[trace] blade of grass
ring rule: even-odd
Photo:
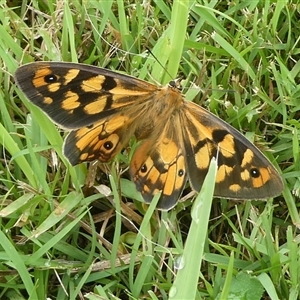
[[[37,186],[34,174],[31,167],[28,162],[24,156],[18,156],[18,153],[22,150],[20,150],[15,142],[7,131],[0,122],[0,144],[13,156],[15,156],[15,160],[18,165],[24,173],[26,177],[32,186],[37,187]]]
[[[172,287],[169,293],[169,299],[196,299],[197,289],[204,248],[206,242],[208,225],[210,213],[214,190],[215,181],[217,170],[217,163],[215,157],[211,161],[208,172],[200,192],[196,199],[192,209],[192,221],[182,256],[182,263],[179,269]]]
[[[31,297],[27,299],[38,299],[37,295],[35,291],[35,288],[31,279],[31,275],[27,269],[27,268],[23,260],[20,256],[19,252],[16,249],[12,243],[2,231],[0,231],[0,243],[5,252],[8,256],[12,264],[17,271],[22,280],[22,281],[27,292],[29,296]]]
[[[136,237],[136,239],[132,248],[131,258],[131,262],[129,268],[129,279],[132,286],[132,293],[134,297],[138,298],[143,287],[147,284],[146,279],[150,274],[150,277],[152,273],[150,269],[151,265],[154,260],[153,251],[152,239],[152,235],[150,225],[151,224],[150,220],[155,210],[157,204],[160,197],[160,192],[154,196],[154,197],[145,214],[143,220],[139,229],[139,233]],[[138,250],[140,246],[140,244],[144,244],[142,262],[139,268],[138,274],[135,279],[134,273],[135,265],[135,259],[139,252]]]
[[[233,251],[230,256],[230,259],[226,269],[226,278],[224,284],[223,288],[222,286],[222,291],[221,295],[219,299],[229,299],[228,295],[229,296],[232,279],[233,273],[234,255]]]
[[[81,194],[78,195],[76,192],[69,193],[66,197],[55,209],[40,226],[33,231],[32,235],[33,237],[37,237],[38,236],[52,227],[60,221],[79,203],[82,198]]]

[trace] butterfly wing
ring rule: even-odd
[[[138,191],[140,191],[144,199],[147,203],[151,202],[153,197],[157,192],[161,191],[162,193],[157,205],[157,209],[168,210],[175,206],[184,188],[187,178],[185,155],[183,149],[181,131],[177,126],[181,124],[177,122],[173,124],[171,122],[167,122],[162,132],[155,138],[156,134],[154,134],[148,139],[142,142],[140,146],[136,150],[131,160],[130,171],[132,179],[136,185]]]
[[[77,130],[71,131],[66,138],[63,147],[65,156],[66,156],[71,164],[74,165],[84,162],[98,160],[103,163],[111,161],[115,155],[119,153],[128,143],[133,134],[134,127],[132,124],[134,120],[122,114],[116,114],[106,118],[89,126],[83,127]]]
[[[67,129],[76,129],[93,124],[118,112],[139,103],[143,103],[151,99],[157,88],[156,86],[141,80],[105,69],[82,64],[57,62],[40,62],[24,65],[17,69],[15,76],[18,85],[28,99],[43,110],[54,122]]]
[[[198,191],[201,189],[205,177],[212,157],[218,157],[218,169],[215,188],[215,196],[237,199],[263,199],[276,196],[281,193],[283,186],[282,180],[277,171],[263,154],[249,141],[239,132],[228,124],[192,102],[185,102],[184,112],[182,116],[184,127],[184,142],[187,161],[189,179],[193,188]]]
[[[108,162],[126,145],[136,129],[139,107],[145,112],[148,108],[147,103],[151,101],[157,90],[156,86],[135,78],[108,70],[92,66],[74,63],[52,62],[39,62],[25,65],[17,69],[15,76],[18,85],[30,101],[39,107],[56,123],[64,128],[72,130],[64,142],[64,153],[72,165],[87,161],[98,159],[102,162]]]

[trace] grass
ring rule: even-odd
[[[120,1],[47,1],[0,1],[0,84],[0,142],[1,146],[0,185],[0,214],[1,220],[0,243],[0,299],[6,299],[138,299],[299,299],[300,262],[298,228],[300,224],[297,204],[300,186],[299,139],[299,52],[299,14],[296,3],[260,1],[210,2],[177,0],[171,7],[167,1],[140,2]],[[128,154],[121,154],[107,166],[82,165],[70,167],[61,153],[64,134],[38,109],[29,103],[16,86],[12,76],[19,65],[38,60],[84,62],[123,72],[159,84],[164,84],[175,78],[182,78],[183,92],[187,99],[197,102],[240,130],[256,143],[283,174],[285,188],[281,196],[267,201],[237,202],[221,199],[214,200],[210,211],[210,203],[207,199],[205,210],[197,212],[197,204],[192,210],[193,196],[187,186],[183,196],[186,201],[179,203],[172,211],[159,213],[155,209],[155,198],[147,210],[126,173],[134,142],[128,148]],[[194,265],[193,271],[187,267],[185,258]],[[209,218],[197,218],[203,211]]]

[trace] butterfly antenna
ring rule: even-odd
[[[170,77],[172,80],[173,82],[174,80],[172,76],[165,67],[165,66],[162,65],[162,64],[154,54],[147,46],[146,48],[148,52],[149,50],[149,52],[154,58],[157,62],[165,71]]]

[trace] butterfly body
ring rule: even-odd
[[[144,81],[108,70],[80,64],[53,62],[38,62],[19,67],[15,76],[18,84],[29,100],[42,109],[54,122],[71,131],[64,142],[64,153],[72,165],[87,161],[99,160],[103,162],[108,162],[127,145],[131,137],[135,136],[140,143],[135,151],[130,164],[130,171],[132,179],[148,204],[158,191],[163,191],[158,205],[159,209],[171,209],[176,203],[188,179],[195,190],[200,191],[212,157],[218,157],[218,170],[215,191],[216,196],[238,199],[261,199],[276,196],[282,191],[283,185],[279,174],[263,154],[240,133],[232,127],[196,104],[186,101],[179,91],[173,86],[160,87]]]

